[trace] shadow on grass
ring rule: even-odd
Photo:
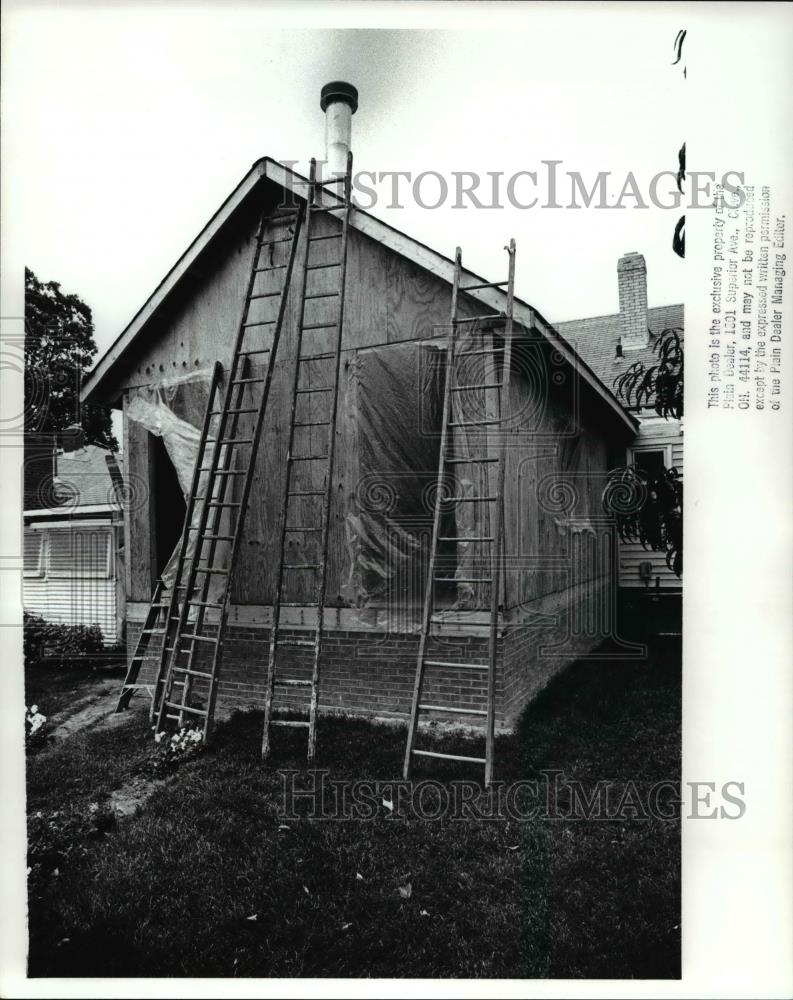
[[[377,788],[370,819],[310,820],[304,801],[298,819],[287,819],[283,809],[283,770],[296,769],[300,783],[315,780],[306,770],[304,734],[279,730],[272,766],[263,767],[259,757],[261,713],[238,714],[219,728],[213,746],[150,799],[145,808],[56,875],[43,873],[31,890],[31,976],[654,977],[679,976],[679,822],[654,819],[455,819],[448,815],[433,821],[382,803],[394,794]],[[515,733],[498,739],[498,778],[506,782],[531,779],[553,768],[580,782],[633,782],[641,793],[657,780],[679,780],[680,750],[679,649],[659,648],[645,664],[579,663],[559,677],[527,711]],[[140,766],[147,725],[143,716],[124,730],[80,735],[48,756],[60,759],[47,776],[41,758],[30,762],[31,808],[105,796]],[[394,780],[401,774],[405,729],[331,717],[320,722],[318,766],[338,782]],[[448,780],[482,776],[461,764],[421,769],[416,776]],[[448,734],[439,745],[460,746],[460,738]]]

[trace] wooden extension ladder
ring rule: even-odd
[[[440,758],[484,764],[486,785],[492,781],[494,762],[495,687],[504,526],[503,511],[506,447],[504,428],[510,380],[513,327],[515,240],[510,240],[507,282],[461,285],[462,263],[460,247],[456,250],[441,433],[439,461],[428,573],[403,772],[407,780],[415,757]],[[455,662],[429,647],[441,637],[432,628],[442,622],[436,599],[438,583],[488,584],[490,589],[488,662]],[[420,713],[435,712],[485,717],[485,758],[444,753],[415,747]],[[426,671],[449,669],[475,671],[486,679],[486,709],[429,704],[421,700]],[[489,565],[488,576],[439,575],[439,542],[474,544],[483,547],[487,557],[476,560]],[[458,530],[446,537],[441,534],[443,508],[466,503],[489,506],[490,533],[464,537]],[[458,311],[459,293],[506,286],[506,311],[492,315],[461,318]],[[485,474],[477,477],[489,485],[478,495],[448,495],[455,465],[484,466]],[[486,457],[454,457],[453,439],[457,428],[461,434],[484,429],[489,440]],[[484,419],[464,420],[460,393],[468,393],[468,402],[477,404],[477,416],[486,410],[486,398],[477,394],[489,392],[497,397],[492,416],[488,413]],[[500,382],[497,373],[497,349],[491,331],[495,323],[502,327],[503,347]],[[476,381],[470,373],[476,364],[474,357],[484,361],[482,381]]]
[[[116,714],[126,710],[135,692],[141,690],[146,691],[153,703],[155,688],[153,682],[139,682],[140,670],[154,641],[154,645],[163,644],[167,628],[167,613],[170,608],[170,600],[163,600],[165,589],[163,580],[157,579],[151,603],[133,655],[130,661],[115,710]]]
[[[155,584],[152,600],[125,677],[115,711],[120,712],[126,710],[134,693],[138,690],[145,690],[151,698],[150,715],[153,719],[158,702],[162,679],[162,663],[166,655],[165,651],[175,632],[174,620],[178,620],[177,587],[168,588],[160,577]],[[210,413],[214,407],[223,370],[220,363],[216,361],[211,379],[209,394],[196,464],[193,474],[193,485],[188,498],[184,525],[190,525],[194,514],[198,469],[203,463],[206,447]],[[188,533],[182,530],[176,567],[176,579],[181,579],[184,571]],[[148,657],[156,659],[158,666],[155,681],[139,682],[141,668]]]
[[[200,722],[205,740],[211,731],[231,596],[231,581],[242,538],[260,440],[304,212],[302,201],[295,209],[262,216],[258,227],[251,269],[222,402],[218,407],[218,391],[213,388],[202,431],[189,499],[168,616],[168,629],[162,648],[155,690],[155,731],[161,732],[171,720],[182,726],[188,718]],[[219,614],[215,634],[204,634],[206,617],[209,610]],[[273,330],[269,346],[263,346],[261,335]],[[211,581],[220,579],[214,590]]]
[[[327,578],[328,544],[346,276],[348,233],[351,204],[352,154],[348,154],[345,177],[319,182],[315,160],[311,161],[307,214],[301,271],[298,339],[291,392],[289,440],[282,498],[278,565],[268,659],[262,756],[268,758],[271,748],[270,738],[273,725],[308,729],[307,758],[313,761],[316,745],[316,722]],[[316,616],[311,639],[282,635],[281,608],[293,607],[307,608],[305,603],[284,601],[284,590],[296,572],[313,588],[313,600],[309,607]],[[298,688],[309,693],[308,717],[296,719],[274,716],[278,694]],[[285,647],[311,648],[311,676],[287,676],[278,653]],[[302,553],[313,550],[312,561],[286,561],[287,540]],[[342,196],[332,203],[322,188],[342,184]],[[315,235],[314,221],[323,216],[334,219]],[[328,280],[324,288],[311,282],[311,275],[327,275]],[[330,343],[310,344],[314,337],[325,338],[330,332]],[[309,315],[314,308],[321,311],[324,302],[325,315]],[[302,442],[296,443],[296,430]]]

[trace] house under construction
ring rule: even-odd
[[[345,83],[322,89],[328,128],[329,181],[302,177],[267,157],[256,162],[97,365],[83,389],[83,399],[124,409],[126,591],[130,669],[121,707],[140,685],[154,694],[157,722],[194,718],[208,728],[215,709],[266,707],[265,749],[271,724],[308,725],[311,751],[316,712],[350,712],[411,719],[408,753],[422,753],[419,722],[441,718],[508,727],[528,701],[566,664],[597,647],[612,628],[616,539],[600,502],[607,470],[619,463],[638,425],[567,343],[514,289],[514,244],[504,253],[504,273],[491,283],[354,206],[350,197],[349,125],[358,95]]]

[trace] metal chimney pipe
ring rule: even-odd
[[[320,105],[325,115],[326,129],[325,133],[327,170],[328,177],[345,174],[347,157],[351,142],[351,118],[358,106],[358,90],[352,85],[342,81],[333,81],[322,87]]]

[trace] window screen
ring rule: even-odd
[[[43,544],[43,534],[39,532],[27,531],[24,536],[24,559],[23,566],[24,576],[31,577],[39,577],[43,576],[42,554]]]
[[[49,576],[56,577],[108,578],[110,574],[110,534],[107,530],[91,529],[65,529],[49,532]]]

